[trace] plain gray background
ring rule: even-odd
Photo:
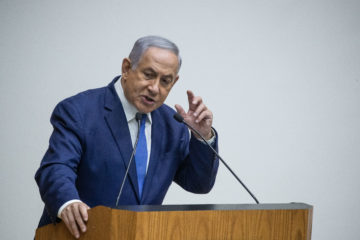
[[[52,128],[48,120],[53,109],[60,100],[84,90],[107,85],[120,72],[122,58],[128,55],[135,40],[144,35],[154,34],[166,37],[176,42],[180,48],[183,61],[179,82],[174,87],[167,101],[170,106],[179,103],[187,107],[186,89],[192,89],[197,95],[201,95],[214,114],[214,126],[219,131],[220,153],[263,203],[303,202],[314,205],[313,228],[313,240],[359,239],[360,191],[359,167],[360,151],[360,1],[333,0],[215,1],[135,1],[40,1],[0,0],[0,77],[1,131],[0,172],[1,182],[0,239],[32,239],[43,207],[33,176],[47,147]],[[251,198],[221,165],[214,189],[209,195],[193,195],[172,184],[164,204],[229,203],[253,203]]]

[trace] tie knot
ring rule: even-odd
[[[138,123],[140,121],[141,122],[145,122],[147,117],[147,114],[143,114],[139,112],[138,111],[135,115],[135,119]]]

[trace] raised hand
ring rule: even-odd
[[[211,111],[207,108],[200,96],[195,96],[192,91],[188,90],[187,92],[189,105],[189,108],[187,112],[178,104],[175,105],[177,112],[183,117],[185,121],[202,134],[206,140],[210,139],[212,137],[212,133],[211,126],[212,128],[213,115]],[[195,134],[196,137],[196,133]]]

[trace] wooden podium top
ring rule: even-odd
[[[115,209],[132,211],[139,212],[167,211],[202,211],[225,210],[285,210],[308,209],[312,209],[312,206],[304,203],[280,203],[272,204],[269,203],[265,204],[210,204],[188,205],[125,205],[119,206]]]

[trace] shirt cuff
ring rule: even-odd
[[[208,140],[206,140],[207,143],[211,145],[213,143],[214,143],[216,136],[216,134],[213,128],[211,128],[212,137]],[[200,141],[204,144],[206,144],[202,139],[195,136],[196,139]]]
[[[83,201],[76,199],[72,199],[74,200],[70,200],[66,202],[59,208],[58,212],[57,217],[61,219],[61,213],[64,209],[65,208],[72,203],[77,202],[81,202]]]

